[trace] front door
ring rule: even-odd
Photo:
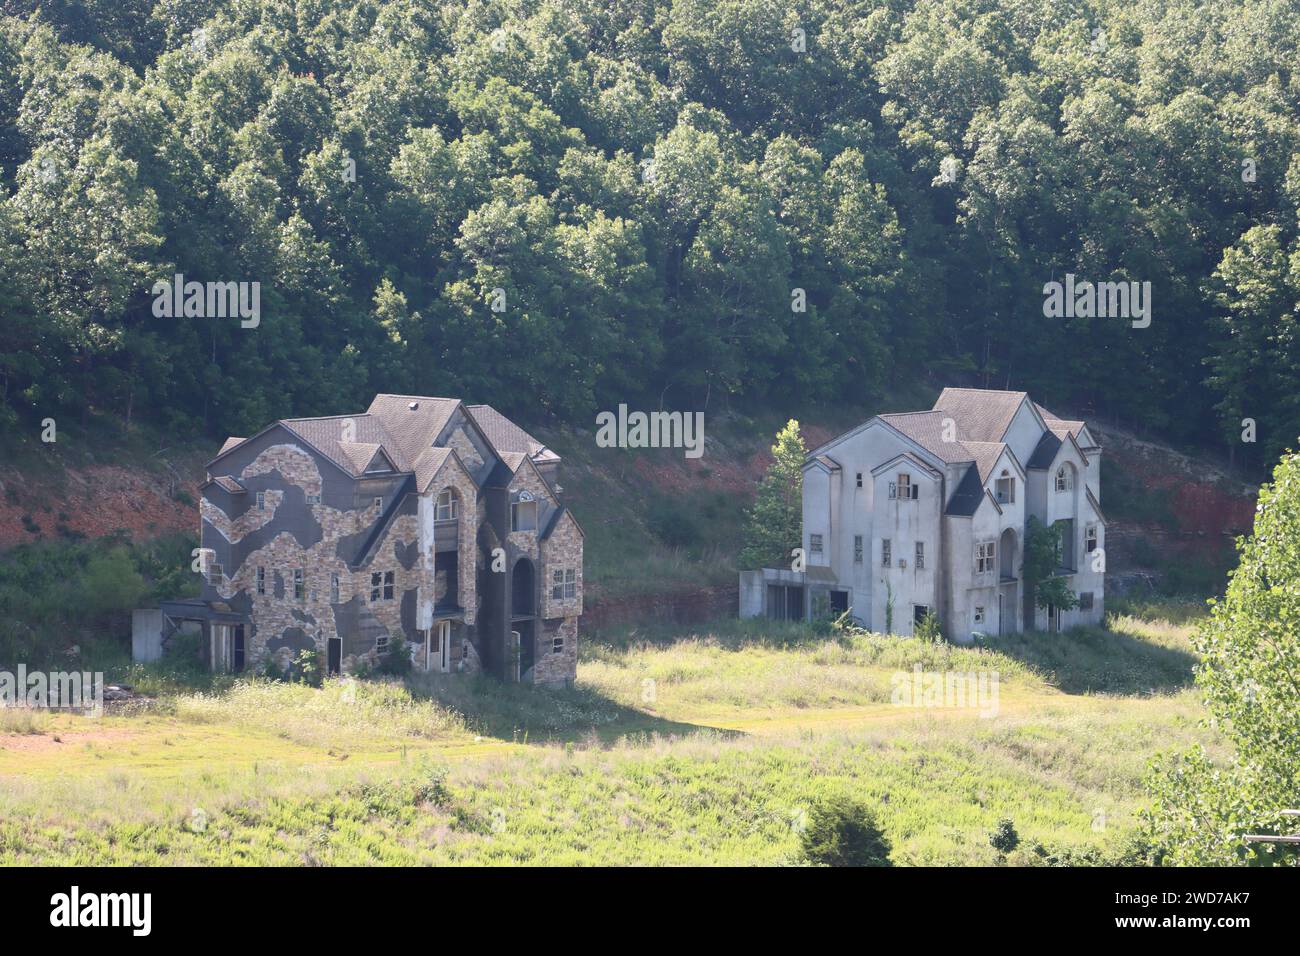
[[[333,675],[339,674],[341,670],[341,638],[335,637],[330,637],[327,642],[327,670],[328,674]]]
[[[426,633],[426,670],[448,673],[450,670],[451,621],[440,621],[435,623],[434,627]]]

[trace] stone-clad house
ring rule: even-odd
[[[1100,506],[1100,447],[1086,422],[1060,419],[1019,391],[946,388],[929,411],[879,415],[810,452],[803,468],[802,533],[806,570],[766,569],[741,574],[741,615],[795,619],[848,610],[872,631],[908,634],[927,613],[933,612],[947,638],[964,643],[976,636],[1042,628],[1052,631],[1103,620],[1105,519]],[[1039,609],[1021,579],[1028,517],[1059,528],[1063,542],[1058,570],[1081,603],[1077,610]]]
[[[348,672],[364,659],[373,665],[402,638],[420,670],[451,672],[485,671],[503,680],[546,685],[567,685],[576,677],[577,625],[583,606],[583,530],[559,497],[558,456],[489,405],[466,405],[455,399],[380,394],[363,414],[277,421],[250,438],[229,438],[207,467],[208,478],[201,488],[201,544],[209,563],[199,600],[163,603],[163,640],[184,624],[202,632],[206,658],[215,670],[262,668],[271,654],[283,664],[303,650],[315,650],[329,673]]]

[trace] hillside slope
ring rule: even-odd
[[[742,541],[744,513],[770,461],[769,444],[781,420],[726,413],[708,419],[705,455],[692,461],[673,449],[618,450],[596,448],[593,430],[537,427],[534,433],[566,459],[560,476],[565,494],[587,533],[586,568],[590,622],[661,616],[695,619],[734,607],[735,559]],[[1104,449],[1102,503],[1107,512],[1110,567],[1117,589],[1166,583],[1174,589],[1206,594],[1218,587],[1232,556],[1232,537],[1250,531],[1256,489],[1207,462],[1119,430],[1099,427]],[[46,447],[11,460],[0,471],[0,549],[28,542],[100,536],[121,531],[137,541],[173,532],[196,533],[198,487],[216,443],[194,442],[165,448],[138,435],[130,442],[95,441],[98,454],[83,452],[78,459]],[[842,411],[813,416],[801,425],[807,446],[813,448],[866,415]]]

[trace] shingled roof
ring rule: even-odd
[[[975,454],[962,443],[959,432],[955,441],[944,441],[944,421],[948,416],[939,411],[923,411],[919,412],[881,414],[877,417],[947,463],[956,463],[975,460]]]
[[[1022,391],[1009,391],[959,388],[944,388],[933,408],[953,418],[957,427],[957,437],[961,440],[992,442],[1001,441],[1020,406],[1028,395]]]
[[[460,403],[455,399],[407,395],[377,394],[366,412],[382,425],[390,439],[384,443],[386,449],[397,451],[402,461],[398,466],[404,470],[410,470],[412,461],[425,449],[432,446]],[[358,440],[363,440],[359,433]]]
[[[394,447],[394,442],[378,419],[368,414],[359,414],[297,419],[284,419],[279,423],[319,451],[352,477],[360,477],[374,453],[382,446],[386,449],[397,471],[410,471],[409,460]],[[345,435],[352,440],[344,443]]]
[[[503,415],[489,404],[467,406],[470,413],[498,454],[513,453],[525,454],[539,461],[559,459],[546,446]]]
[[[456,399],[422,396],[378,394],[365,413],[279,420],[278,424],[324,455],[352,478],[362,477],[378,458],[386,457],[396,472],[414,474],[416,486],[422,493],[453,451],[434,444],[461,403]],[[501,461],[507,474],[512,475],[526,457],[536,462],[559,461],[560,457],[489,405],[465,406]],[[228,438],[213,462],[249,439]]]

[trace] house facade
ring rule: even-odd
[[[1100,504],[1100,447],[1086,422],[1061,419],[1034,403],[1025,392],[946,388],[930,411],[879,415],[810,452],[803,469],[803,570],[768,569],[741,574],[741,615],[799,618],[849,610],[870,630],[908,635],[927,613],[934,613],[946,638],[965,643],[976,636],[1034,629],[1056,630],[1103,620],[1105,520]],[[1023,553],[1030,516],[1060,531],[1060,574],[1080,601],[1078,609],[1039,608],[1022,578]]]
[[[235,671],[264,667],[269,656],[283,666],[302,651],[315,651],[328,673],[348,672],[364,662],[373,666],[401,642],[420,670],[461,673],[482,670],[503,680],[544,685],[570,685],[576,674],[578,620],[583,608],[583,530],[559,497],[558,456],[490,406],[422,396],[378,395],[363,414],[277,421],[250,438],[229,438],[208,466],[200,504],[204,583],[199,600],[163,603],[163,641],[182,628],[200,633],[203,652],[213,669]]]

